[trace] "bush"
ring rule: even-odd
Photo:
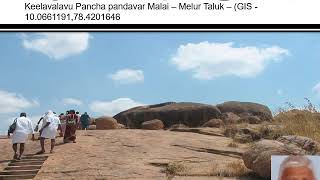
[[[307,105],[300,109],[295,107],[290,103],[286,103],[290,105],[289,109],[285,109],[281,108],[278,113],[275,117],[273,123],[282,125],[283,127],[282,132],[278,132],[287,135],[295,135],[308,137],[319,142],[320,142],[320,114],[317,110],[317,108],[313,105],[309,99],[305,98],[307,102]]]

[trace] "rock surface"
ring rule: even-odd
[[[251,135],[249,134],[236,134],[234,137],[235,142],[244,143],[249,143],[254,141]]]
[[[200,134],[212,136],[219,136],[223,137],[224,136],[223,134],[223,130],[219,128],[173,128],[168,130],[172,131],[183,132],[188,132]]]
[[[222,113],[222,120],[223,120],[225,124],[233,124],[238,123],[238,122],[240,119],[240,117],[236,114],[232,112],[224,112],[226,113]]]
[[[165,103],[147,106],[143,106],[137,107],[121,112],[113,117],[120,123],[125,125],[130,128],[141,128],[141,124],[146,121],[154,119],[161,119],[167,129],[174,124],[184,124],[190,127],[199,127],[210,119],[216,118],[220,118],[221,114],[219,109],[213,105],[209,105],[197,103],[182,102],[180,103],[168,102],[170,103]]]
[[[257,124],[258,124],[262,122],[262,120],[257,116],[245,116],[239,119],[240,124],[241,123]]]
[[[301,136],[283,136],[279,138],[276,140],[286,144],[292,144],[298,146],[298,147],[303,149],[309,154],[315,154],[319,152],[320,145],[319,142],[313,140],[313,139]]]
[[[168,129],[172,129],[183,128],[189,128],[185,125],[183,124],[175,124],[169,127],[171,128]]]
[[[301,145],[305,144],[306,138],[302,137],[295,138],[291,137],[280,137],[281,142],[274,140],[262,140],[255,143],[253,145],[250,149],[243,154],[243,159],[245,164],[247,168],[251,169],[260,176],[264,178],[269,179],[271,174],[271,155],[300,155],[315,154],[314,149],[310,150],[308,149],[304,149]],[[291,139],[294,141],[287,141]]]
[[[164,128],[164,125],[162,121],[158,119],[154,119],[154,120],[147,121],[142,123],[141,128],[141,129],[154,130],[160,130]]]
[[[204,127],[214,127],[218,128],[224,125],[223,121],[220,119],[212,119],[208,121],[201,126]]]
[[[103,116],[95,119],[96,123],[96,129],[99,130],[116,129],[118,129],[118,125],[117,120],[111,117]]]
[[[248,125],[247,127],[242,127],[243,125],[236,126],[236,125],[234,126],[227,126],[224,131],[224,135],[227,137],[231,137],[235,138],[241,143],[246,143],[254,141],[260,140],[262,137],[261,133],[255,128]]]
[[[262,121],[268,121],[272,120],[272,114],[270,110],[267,106],[261,104],[249,102],[229,101],[230,102],[225,102],[221,104],[218,104],[217,107],[221,112],[222,113],[232,112],[240,116],[240,117],[246,115],[258,116]]]
[[[106,131],[93,130],[89,131],[77,131],[77,143],[62,144],[62,138],[57,138],[57,145],[53,154],[46,153],[50,156],[45,162],[34,180],[47,179],[64,179],[66,180],[73,179],[139,179],[146,180],[151,179],[162,180],[172,178],[164,171],[169,164],[179,163],[187,171],[178,171],[178,173],[184,173],[184,178],[198,179],[209,174],[214,172],[212,167],[218,167],[226,169],[229,164],[235,163],[244,164],[240,157],[247,147],[246,145],[240,145],[236,148],[227,147],[233,139],[217,136],[210,136],[201,134],[186,132],[158,131],[152,131],[132,129],[116,129],[118,130]],[[11,143],[9,139],[1,139],[0,158],[0,163],[12,157]],[[28,141],[26,145],[26,153],[34,153],[40,150],[40,146],[39,141]],[[46,149],[50,150],[50,143],[46,140]],[[216,179],[218,176],[211,175],[210,179]],[[211,130],[216,128],[207,128]]]

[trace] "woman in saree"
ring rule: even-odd
[[[78,117],[75,112],[74,110],[71,110],[67,116],[66,114],[66,127],[64,135],[64,143],[68,143],[71,142],[76,143],[76,132],[78,125]]]

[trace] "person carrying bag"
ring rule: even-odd
[[[14,121],[9,127],[8,132],[8,136],[10,136],[10,134],[13,134],[16,128],[17,119],[16,117]]]

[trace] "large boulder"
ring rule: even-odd
[[[262,121],[268,121],[272,120],[272,114],[270,110],[267,106],[261,104],[249,102],[229,101],[230,102],[225,102],[221,104],[218,104],[217,107],[221,112],[221,113],[232,112],[240,116],[240,117],[244,115],[258,116]]]
[[[224,131],[224,135],[227,137],[230,137],[234,139],[238,142],[242,143],[246,143],[259,140],[262,138],[261,133],[257,130],[253,128],[247,127],[228,126],[227,126]]]
[[[239,134],[244,134],[249,135],[251,136],[253,141],[260,140],[261,138],[261,133],[255,129],[247,127],[245,128],[240,128],[239,130]]]
[[[270,179],[271,171],[271,155],[313,155],[318,153],[313,150],[315,149],[311,150],[301,147],[300,140],[304,139],[304,138],[300,137],[300,139],[298,142],[292,141],[288,141],[286,140],[293,138],[283,137],[278,139],[284,142],[282,142],[274,140],[266,140],[264,139],[257,142],[253,144],[251,148],[243,154],[242,158],[247,168],[251,169],[252,170],[257,174],[262,177],[266,179]]]
[[[164,128],[164,125],[162,121],[158,119],[154,119],[154,120],[147,121],[142,123],[141,127],[142,129],[153,130],[160,130]]]
[[[238,122],[241,118],[236,114],[232,112],[225,112],[224,114],[223,112],[221,116],[223,121],[225,124],[233,124],[238,123]]]
[[[196,103],[184,102],[178,103],[171,102],[165,103],[152,105],[148,106],[141,106],[137,107],[121,112],[113,117],[120,123],[123,124],[127,127],[132,128],[141,128],[141,125],[143,122],[155,119],[161,119],[167,129],[168,128],[175,124],[184,124],[189,127],[198,127],[200,126],[209,120],[215,118],[220,118],[221,114],[219,109],[212,105],[202,104]]]
[[[118,125],[117,120],[111,117],[103,116],[95,119],[96,123],[96,129],[99,130],[114,129],[118,129]]]
[[[287,144],[293,144],[303,149],[309,153],[310,154],[314,154],[318,153],[320,149],[320,143],[310,138],[301,136],[283,136],[279,138],[278,137],[277,141]]]
[[[220,119],[212,119],[208,121],[201,126],[204,127],[212,127],[219,128],[224,125],[223,121]]]
[[[241,123],[257,124],[259,124],[263,121],[257,116],[245,116],[239,119],[240,124]]]

